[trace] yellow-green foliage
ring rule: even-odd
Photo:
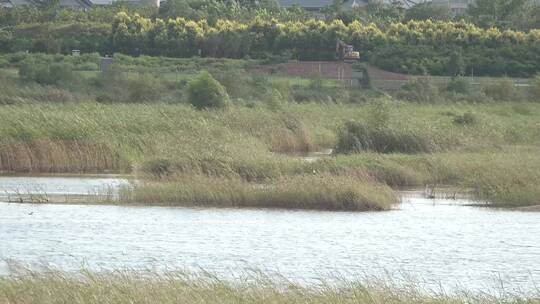
[[[467,59],[468,65],[461,68],[467,72],[474,68],[475,74],[498,75],[507,74],[519,76],[535,74],[540,68],[534,63],[540,42],[540,30],[523,32],[493,28],[483,29],[464,21],[456,22],[410,21],[406,23],[393,23],[384,27],[355,21],[345,25],[341,20],[326,22],[318,20],[279,22],[272,19],[255,18],[249,22],[221,20],[210,26],[206,20],[194,21],[181,18],[164,20],[144,18],[137,14],[119,13],[114,20],[112,28],[113,46],[116,51],[128,54],[135,54],[133,50],[173,57],[189,57],[194,56],[240,58],[268,53],[278,54],[289,53],[302,60],[333,60],[335,56],[335,41],[340,39],[352,44],[363,54],[376,56],[383,51],[391,58],[377,58],[371,61],[383,68],[414,73],[419,73],[422,69],[430,73],[455,75],[455,67],[448,59],[450,49],[464,48],[463,56]],[[497,57],[497,61],[490,61],[487,57]],[[404,51],[408,56],[402,58]],[[527,64],[527,70],[521,67]],[[412,45],[413,49],[406,47]]]
[[[291,22],[279,23],[275,20],[267,20],[256,18],[247,23],[225,20],[220,20],[213,26],[209,26],[205,20],[193,21],[181,18],[165,20],[144,18],[137,14],[118,13],[113,24],[113,42],[120,50],[129,46],[149,47],[161,50],[174,57],[180,55],[185,56],[196,55],[197,46],[202,46],[203,54],[210,56],[239,57],[251,51],[268,51],[268,46],[274,50],[296,49],[301,52],[305,50],[308,56],[314,52],[328,56],[335,44],[335,39],[339,37],[352,43],[363,50],[371,50],[383,43],[412,43],[436,46],[443,45],[466,46],[485,46],[494,47],[517,44],[537,45],[540,41],[540,31],[534,30],[527,33],[509,30],[502,31],[496,28],[486,30],[464,22],[450,22],[412,21],[405,23],[394,23],[383,29],[373,24],[366,25],[356,21],[346,25],[338,19],[330,23],[317,20],[310,20],[306,22]],[[152,47],[147,45],[146,37],[153,39]],[[256,33],[255,41],[246,38]],[[128,48],[125,53],[131,53]]]

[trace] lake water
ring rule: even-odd
[[[406,277],[419,281],[426,288],[464,289],[476,291],[489,289],[496,290],[503,284],[506,291],[534,292],[540,282],[540,214],[463,206],[464,201],[423,199],[418,192],[403,193],[403,203],[393,211],[360,213],[243,209],[185,208],[0,203],[0,261],[0,274],[8,274],[7,260],[28,265],[47,265],[66,270],[89,269],[137,268],[198,270],[202,269],[225,276],[253,269],[280,273],[288,278],[302,282],[316,282],[318,278],[339,277],[353,279],[368,276],[401,278]],[[124,184],[126,180],[73,178],[22,178],[15,180],[0,177],[0,189],[40,184],[42,188],[79,194],[90,193],[97,187]]]

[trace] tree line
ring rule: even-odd
[[[0,52],[28,51],[50,53],[68,53],[73,49],[79,49],[84,53],[97,52],[104,54],[123,53],[135,56],[142,55],[178,57],[192,57],[261,58],[275,60],[335,60],[335,40],[340,39],[351,44],[361,52],[362,59],[387,70],[414,74],[453,75],[530,76],[540,72],[540,30],[534,29],[523,31],[493,27],[479,26],[465,20],[453,21],[414,20],[423,18],[418,16],[408,21],[401,16],[399,9],[391,6],[379,6],[364,8],[363,13],[370,9],[370,16],[379,16],[381,19],[367,19],[359,15],[348,19],[342,16],[343,12],[338,6],[333,7],[334,15],[327,20],[314,20],[300,8],[281,9],[272,1],[245,1],[242,5],[236,1],[227,2],[214,0],[170,0],[161,10],[129,6],[121,3],[107,8],[97,8],[87,12],[28,7],[11,10],[0,10]],[[505,16],[513,15],[507,7]],[[482,6],[484,1],[480,0],[475,3]],[[333,12],[326,12],[329,17]]]

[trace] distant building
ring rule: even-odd
[[[83,10],[89,9],[94,4],[89,0],[60,0],[58,4],[60,7],[72,9]],[[30,0],[0,0],[0,4],[1,6],[9,8],[21,6],[30,6],[35,4]]]
[[[419,3],[427,3],[431,2],[437,4],[448,6],[451,11],[456,15],[461,15],[465,13],[470,4],[474,3],[474,0],[345,0],[342,6],[344,9],[359,8],[371,3],[390,4],[398,4],[407,9]],[[333,0],[280,0],[281,6],[286,8],[294,6],[299,6],[309,11],[318,12],[323,8],[333,5]],[[540,0],[532,0],[537,3],[540,3]]]
[[[432,2],[435,4],[445,5],[446,6],[447,5],[452,12],[456,15],[461,15],[465,14],[468,8],[468,6],[474,2],[474,0],[433,0]]]
[[[13,7],[13,6],[9,0],[0,0],[0,8],[9,8]]]
[[[317,12],[324,8],[332,5],[334,0],[279,0],[281,7],[285,8],[289,8],[295,6],[301,7],[306,10],[310,11]],[[342,6],[345,9],[349,9],[364,6],[368,4],[370,0],[346,0]]]
[[[433,3],[444,5],[448,5],[448,6],[452,11],[455,15],[461,15],[465,14],[470,4],[474,4],[475,0],[432,0]],[[540,0],[532,0],[531,2],[536,5],[540,5]]]
[[[63,8],[73,9],[78,10],[85,10],[89,9],[94,6],[100,6],[111,5],[116,0],[59,0],[58,5]],[[25,6],[30,6],[35,4],[32,0],[0,0],[0,7],[10,8],[14,7]],[[150,5],[159,7],[159,0],[130,0],[122,2],[138,5]]]
[[[388,4],[392,4],[396,3],[400,5],[405,8],[408,8],[416,4],[416,3],[430,1],[428,0],[345,0],[341,8],[348,9],[357,8],[365,6],[371,3]],[[324,8],[332,5],[334,1],[332,0],[279,0],[281,7],[288,8],[288,7],[297,6],[301,7],[308,11],[317,12]],[[449,1],[447,0],[441,0],[444,1]]]

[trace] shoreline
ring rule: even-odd
[[[519,207],[507,207],[491,206],[487,203],[483,204],[475,203],[474,199],[468,195],[463,193],[458,193],[458,198],[448,197],[444,197],[444,193],[440,196],[434,198],[427,196],[423,190],[417,188],[394,190],[398,197],[398,201],[385,210],[336,210],[309,208],[294,208],[266,206],[242,206],[211,204],[183,203],[156,202],[152,203],[132,202],[124,202],[115,194],[48,194],[24,195],[22,200],[13,199],[9,201],[6,196],[0,196],[0,203],[11,204],[48,205],[72,205],[105,206],[136,207],[166,207],[216,209],[253,209],[258,210],[262,209],[290,211],[338,212],[372,212],[399,211],[404,198],[418,198],[432,201],[434,205],[438,205],[440,200],[446,200],[456,202],[453,204],[446,203],[443,205],[453,205],[465,207],[469,207],[484,208],[490,210],[529,212],[533,213],[540,212],[540,204],[538,205]],[[461,200],[465,200],[469,203],[457,203]]]

